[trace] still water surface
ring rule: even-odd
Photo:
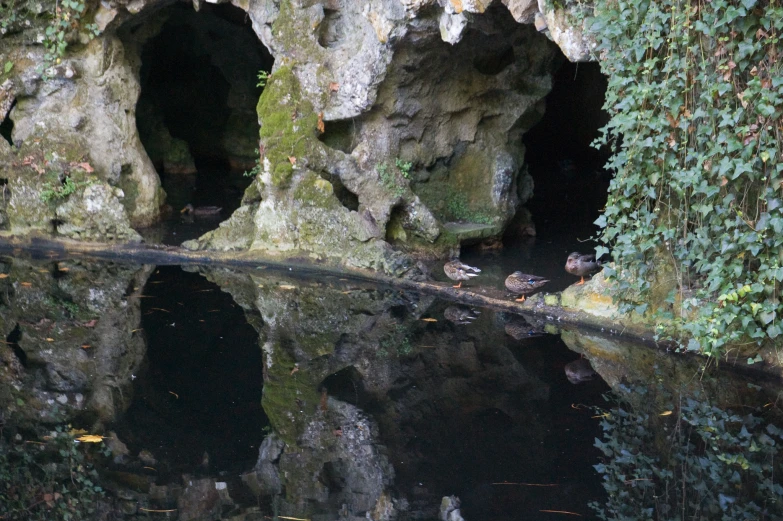
[[[462,306],[430,297],[334,277],[302,278],[287,270],[125,265],[78,260],[45,261],[6,257],[0,271],[0,323],[7,342],[0,347],[0,404],[2,411],[0,515],[7,519],[130,519],[138,515],[185,519],[439,519],[443,497],[459,497],[461,516],[467,520],[600,519],[591,502],[615,519],[781,519],[778,382],[754,382],[733,373],[700,372],[698,362],[586,331],[559,331],[540,319]],[[89,433],[105,436],[98,444],[73,443],[73,437]],[[48,453],[44,447],[67,436],[68,450]],[[88,496],[80,480],[93,467]],[[486,253],[475,253],[477,261],[491,263]],[[16,470],[34,462],[28,475]]]

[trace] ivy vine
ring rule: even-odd
[[[611,116],[601,143],[613,143],[615,151],[608,164],[615,171],[605,212],[595,223],[601,227],[599,253],[611,251],[616,265],[605,273],[615,277],[623,291],[623,308],[645,312],[651,303],[661,319],[673,320],[680,326],[682,347],[718,357],[736,348],[761,345],[767,339],[783,338],[781,287],[783,280],[783,164],[780,159],[783,142],[783,74],[780,63],[783,10],[778,0],[612,0],[596,3],[592,30],[598,38],[601,66],[609,80],[605,106]],[[673,288],[657,306],[654,296],[663,284],[660,274],[672,272]]]

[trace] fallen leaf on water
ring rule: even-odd
[[[89,443],[97,443],[102,441],[105,437],[98,435],[90,434],[85,434],[76,438],[77,441]]]
[[[423,318],[420,320],[427,322],[437,322],[438,320],[434,318],[428,317],[427,318]]]
[[[48,342],[53,342],[54,340],[53,338],[47,337],[45,340]]]
[[[674,412],[672,411],[664,411],[664,412],[659,414],[659,416],[667,416],[672,414]]]
[[[27,287],[31,287],[32,285],[32,283],[28,282],[21,282],[21,285]]]
[[[87,431],[83,429],[72,429],[68,431],[68,434],[73,437],[77,436],[86,435]]]

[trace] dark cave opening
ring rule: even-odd
[[[11,105],[8,115],[0,122],[0,136],[6,140],[10,145],[14,145],[12,137],[13,130],[14,126],[14,122],[10,116],[10,112],[16,104],[16,100],[14,100]]]
[[[546,98],[546,110],[540,122],[524,135],[523,142],[526,148],[525,160],[534,182],[534,196],[525,206],[532,212],[538,234],[565,233],[588,237],[596,232],[593,223],[606,203],[610,175],[604,168],[610,154],[608,147],[595,148],[591,145],[600,134],[600,129],[608,122],[608,115],[603,109],[607,82],[597,63],[573,63],[564,59],[553,78],[553,88]]]
[[[118,434],[136,451],[147,448],[160,462],[160,469],[175,472],[211,472],[251,467],[270,422],[261,406],[263,383],[263,365],[258,333],[248,322],[243,309],[235,303],[230,295],[198,273],[189,273],[176,266],[158,268],[146,283],[140,326],[147,338],[147,357],[134,382],[134,399],[118,427]]]
[[[19,324],[17,323],[12,331],[7,336],[5,340],[6,345],[11,346],[12,350],[22,366],[26,368],[27,366],[27,353],[20,347],[19,342],[22,336],[21,330]]]
[[[140,138],[159,174],[170,205],[177,211],[188,204],[221,207],[224,217],[239,206],[242,194],[253,178],[242,174],[252,169],[258,156],[258,121],[256,105],[263,88],[258,85],[258,71],[271,72],[274,59],[254,33],[247,12],[228,4],[203,4],[197,13],[190,5],[179,3],[160,10],[135,26],[126,28],[123,35],[139,48],[141,62],[139,75],[141,88],[136,117]]]

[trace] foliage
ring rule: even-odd
[[[494,222],[490,216],[483,212],[471,209],[467,197],[464,193],[452,192],[446,196],[446,203],[447,211],[451,218],[456,220],[488,225],[490,225]]]
[[[781,469],[779,447],[783,439],[783,430],[764,420],[761,409],[740,414],[714,406],[698,394],[692,397],[659,395],[653,400],[646,388],[636,388],[629,391],[625,402],[602,414],[603,438],[595,443],[605,457],[596,469],[603,477],[608,499],[606,505],[592,504],[601,520],[646,520],[721,519],[725,520],[778,519],[783,515],[783,487],[773,479]],[[654,408],[663,401],[668,403],[664,412]],[[665,416],[673,408],[676,414]]]
[[[61,184],[58,185],[55,183],[47,181],[42,184],[42,189],[40,195],[41,201],[48,202],[57,199],[63,199],[76,191],[79,186],[74,182],[70,176],[65,176]]]
[[[398,165],[396,171],[391,171],[386,163],[377,163],[375,169],[378,174],[382,184],[385,188],[393,193],[396,197],[400,197],[405,193],[404,184],[405,183],[398,178],[398,173],[403,176],[403,178],[408,179],[409,166],[407,171],[402,171]],[[405,165],[411,165],[408,163],[402,163]],[[401,160],[397,159],[398,163]]]
[[[10,441],[0,438],[0,518],[10,521],[20,520],[44,520],[55,519],[72,520],[93,519],[97,501],[104,496],[104,490],[96,484],[98,476],[92,464],[92,459],[96,452],[105,448],[76,443],[72,435],[59,428],[41,441],[17,439]]]
[[[256,156],[255,163],[254,167],[249,171],[245,171],[243,174],[244,177],[250,177],[254,178],[261,173],[263,167],[262,166],[259,149],[255,149]]]
[[[45,30],[43,44],[46,50],[44,61],[46,67],[59,63],[68,45],[67,37],[70,32],[82,28],[82,19],[86,10],[85,0],[58,0],[54,7],[54,15]],[[100,33],[96,24],[90,23],[83,26],[92,39]]]
[[[261,69],[257,74],[257,82],[256,87],[260,88],[264,88],[266,85],[267,81],[269,77],[269,72],[265,70]]]
[[[412,166],[412,162],[407,162],[403,161],[399,158],[395,158],[395,165],[399,171],[405,179],[410,179],[410,173]]]
[[[602,229],[598,255],[612,249],[616,267],[605,271],[619,280],[626,310],[649,303],[658,283],[653,277],[663,264],[673,267],[677,288],[664,299],[680,324],[690,341],[683,347],[716,357],[743,343],[757,343],[781,336],[783,262],[783,164],[780,159],[783,142],[783,74],[779,61],[783,11],[778,0],[719,0],[695,3],[678,0],[614,0],[596,3],[593,30],[598,39],[603,70],[609,79],[605,108],[612,114],[602,143],[612,142],[617,146],[608,166],[615,171],[605,212],[596,222]]]

